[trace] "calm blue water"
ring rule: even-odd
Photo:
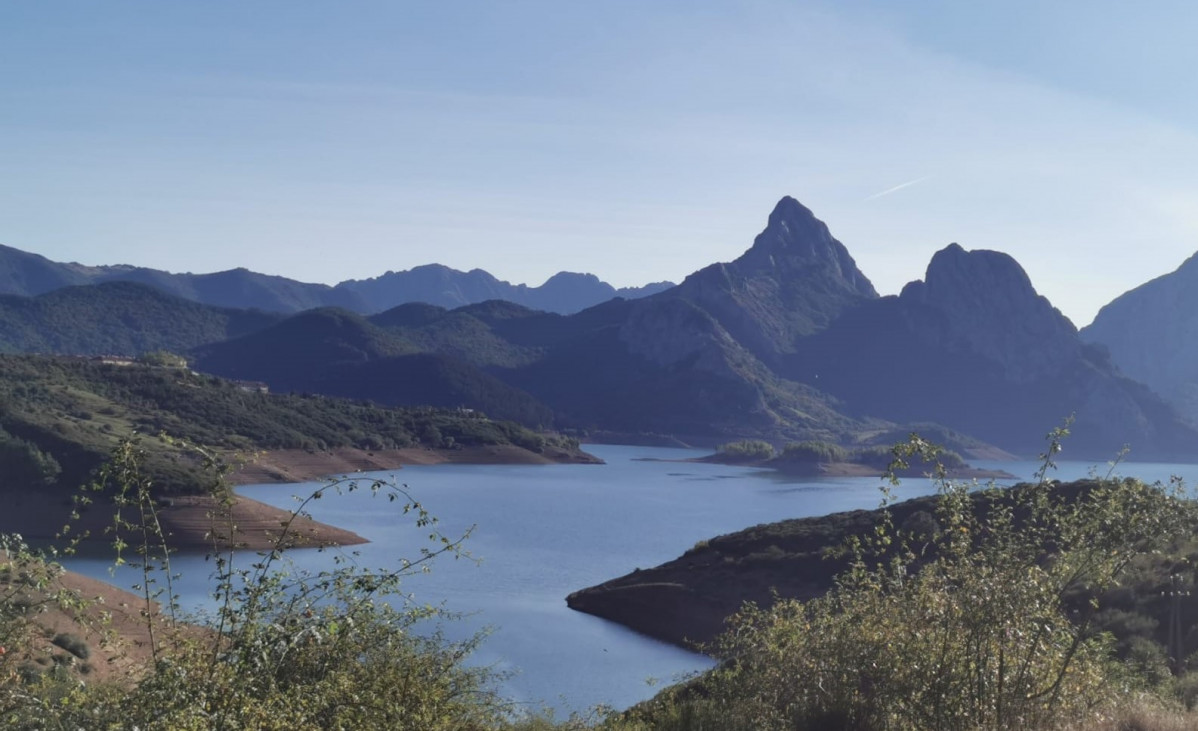
[[[600,703],[623,708],[655,693],[650,678],[665,682],[709,666],[707,658],[644,637],[608,622],[567,609],[564,597],[574,590],[675,558],[697,541],[765,522],[879,505],[877,478],[787,478],[765,470],[670,461],[702,455],[692,450],[593,445],[587,448],[608,463],[601,465],[496,466],[450,465],[405,468],[389,473],[438,517],[443,533],[454,536],[475,527],[466,547],[481,562],[441,560],[430,573],[408,579],[404,589],[422,603],[439,603],[470,616],[445,626],[448,635],[459,639],[485,627],[493,629],[474,660],[516,673],[503,687],[508,695],[532,706],[584,711]],[[385,500],[358,493],[326,498],[314,504],[314,518],[354,530],[373,542],[358,548],[362,565],[394,568],[400,557],[415,558],[427,534]],[[208,580],[212,567],[199,555],[176,556],[172,567],[183,575],[175,587],[184,607],[209,607]],[[249,486],[239,490],[249,497],[286,508],[294,506],[293,495],[307,494],[316,484]],[[1179,474],[1192,484],[1198,473],[1195,465],[1123,464],[1119,473],[1155,481]],[[109,575],[107,562],[97,558],[74,558],[67,567],[128,587],[137,580],[130,574]],[[331,554],[296,550],[289,557],[298,565],[316,569],[331,564]],[[1062,480],[1088,476],[1092,464],[1064,462],[1054,475]],[[1031,478],[1038,465],[1029,462],[980,464]],[[928,480],[906,480],[897,492],[900,499],[930,492]]]

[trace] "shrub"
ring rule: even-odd
[[[787,445],[779,457],[783,461],[803,463],[835,463],[848,461],[848,451],[837,445],[825,442],[807,441],[808,442],[792,443]]]
[[[725,458],[737,460],[766,460],[774,457],[774,449],[771,444],[762,440],[742,440],[719,445],[717,449],[718,453]]]
[[[81,660],[88,660],[90,657],[90,649],[87,643],[75,633],[58,633],[51,641],[52,644],[65,650]]]
[[[961,455],[953,451],[937,448],[935,456],[914,454],[908,456],[909,463],[904,465],[899,471],[900,474],[921,474],[934,470],[939,467],[950,471],[964,468],[969,465]],[[889,471],[894,460],[893,448],[876,446],[862,448],[854,451],[848,459],[851,461]],[[913,434],[911,438],[923,441],[919,436]]]
[[[335,491],[369,490],[390,502],[429,535],[434,545],[391,569],[371,570],[359,567],[349,556],[337,561],[333,569],[311,572],[287,564],[282,548],[291,545],[291,523],[283,526],[272,550],[262,552],[250,566],[235,567],[233,552],[217,554],[214,591],[219,606],[202,633],[185,628],[170,592],[169,554],[155,516],[158,503],[142,470],[143,453],[133,442],[120,445],[100,475],[101,489],[140,516],[139,532],[118,521],[117,534],[141,536],[141,543],[129,547],[117,538],[118,560],[141,566],[145,605],[144,613],[153,664],[133,687],[124,689],[80,687],[71,689],[60,703],[24,707],[19,717],[39,727],[49,717],[64,728],[133,728],[178,731],[221,729],[427,729],[498,728],[511,711],[495,690],[496,672],[465,662],[481,637],[449,642],[436,629],[436,623],[453,618],[442,610],[411,604],[399,590],[401,579],[423,571],[439,555],[461,556],[462,537],[443,536],[432,517],[402,488],[383,482],[332,481],[317,489],[296,510],[292,520],[301,516],[309,503]],[[76,637],[60,634],[53,643],[84,659],[88,648]],[[230,528],[219,521],[213,527],[217,534]]]

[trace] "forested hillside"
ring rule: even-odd
[[[212,307],[173,297],[146,285],[122,282],[91,286],[78,286],[60,289],[35,297],[0,296],[0,353],[107,354],[135,355],[154,350],[183,352],[201,345],[244,335],[264,328],[280,320],[282,316],[256,311]]]
[[[36,483],[76,488],[121,439],[137,434],[152,437],[161,433],[230,454],[276,449],[326,450],[341,447],[381,450],[417,446],[441,449],[480,445],[513,445],[539,453],[577,454],[577,442],[536,432],[512,423],[494,420],[480,412],[425,408],[397,409],[324,396],[262,393],[253,387],[179,368],[142,365],[110,365],[86,359],[30,356],[0,356],[0,429],[3,435],[6,488],[26,489]],[[193,462],[184,456],[185,451],[149,438],[151,470],[165,490],[185,492],[199,488]]]

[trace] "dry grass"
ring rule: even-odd
[[[1147,697],[1113,712],[1108,718],[1074,726],[1068,731],[1195,731],[1198,727],[1198,713],[1164,706],[1158,701]]]

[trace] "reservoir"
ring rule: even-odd
[[[470,531],[465,547],[475,560],[441,558],[431,566],[431,572],[407,578],[402,588],[416,603],[439,605],[464,616],[443,625],[445,636],[461,640],[479,631],[490,632],[472,661],[510,674],[501,687],[506,695],[533,708],[554,707],[560,716],[602,705],[623,708],[653,695],[662,685],[711,666],[703,655],[661,643],[612,623],[567,609],[564,599],[569,592],[678,557],[696,542],[764,522],[879,506],[879,478],[805,478],[782,476],[770,470],[684,462],[707,451],[588,444],[587,450],[605,460],[604,465],[454,465],[416,466],[368,475],[402,484],[439,522],[440,531],[451,538]],[[353,560],[369,568],[394,568],[428,546],[428,529],[418,529],[397,503],[361,492],[329,496],[312,504],[313,518],[357,532],[372,542],[355,548]],[[171,563],[180,604],[189,611],[209,607],[212,564],[201,554],[177,554]],[[295,507],[294,495],[306,495],[321,483],[241,487],[241,494],[283,508]],[[111,574],[106,558],[76,557],[64,562],[68,568],[129,588],[141,578],[129,570]],[[1117,472],[1151,481],[1198,477],[1198,466],[1127,463]],[[332,567],[333,553],[296,549],[285,558],[300,568]],[[1062,462],[1053,477],[1069,480],[1107,471],[1104,464]],[[1002,469],[1029,480],[1039,466],[1032,462],[979,463],[975,466]],[[906,479],[896,491],[899,500],[927,493],[934,488],[928,479]],[[254,554],[238,558],[247,567]]]

